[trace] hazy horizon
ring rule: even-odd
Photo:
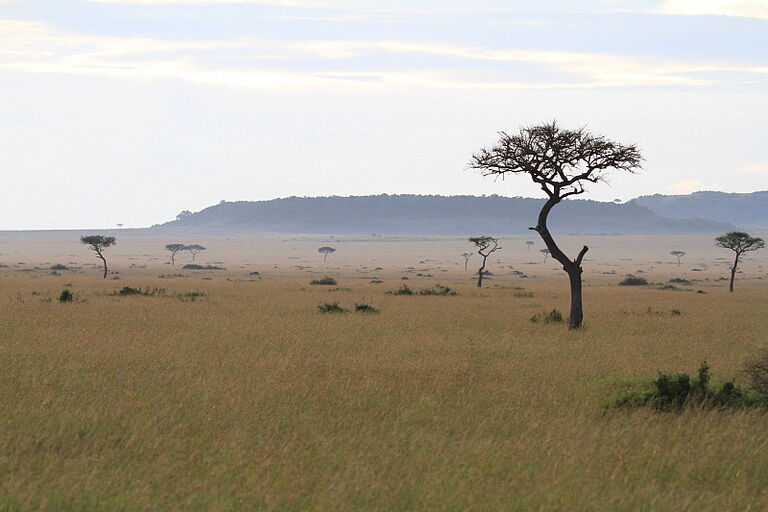
[[[623,143],[637,143],[645,158],[644,169],[636,175],[614,175],[608,184],[595,185],[581,198],[608,201],[653,194],[682,194],[705,189],[745,193],[768,189],[768,149],[764,127],[768,118],[768,0],[590,0],[578,3],[552,0],[537,3],[501,0],[413,2],[237,0],[82,0],[52,3],[39,0],[0,0],[0,91],[4,100],[0,121],[2,144],[0,230],[141,227],[173,219],[181,210],[197,211],[222,201],[254,201],[293,196],[404,194],[542,196],[525,177],[496,181],[465,169],[471,153],[495,141],[497,132],[555,119],[565,128],[581,127]]]

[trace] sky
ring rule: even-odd
[[[582,198],[610,201],[657,193],[680,194],[703,190],[746,192],[768,189],[768,0],[158,0],[0,0],[0,229],[37,229],[143,227],[172,220],[182,210],[198,211],[222,201],[261,200],[293,196],[399,194],[541,196],[541,191],[523,175],[497,181],[466,168],[472,153],[497,141],[498,133],[555,119],[565,128],[583,128],[622,143],[638,145],[646,161],[638,174],[615,173],[606,184],[593,185]]]

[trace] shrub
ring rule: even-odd
[[[615,401],[614,406],[618,407],[633,408],[649,406],[658,411],[678,411],[687,406],[693,405],[701,407],[739,407],[760,405],[761,401],[747,395],[731,381],[724,381],[719,388],[710,386],[711,375],[709,366],[705,360],[699,368],[697,378],[691,378],[687,373],[671,374],[661,374],[650,383],[649,389],[642,391],[631,391],[625,394]]]
[[[692,283],[689,280],[681,278],[674,278],[669,280],[670,283],[673,283],[685,285],[689,285]]]
[[[135,288],[128,286],[124,286],[123,288],[113,293],[113,295],[120,296],[133,296],[137,295],[146,296],[152,296],[165,293],[165,289],[159,288],[149,288],[144,289],[140,288]]]
[[[761,354],[748,361],[744,364],[743,371],[749,378],[751,382],[751,389],[761,396],[764,400],[768,401],[768,350],[764,350]]]
[[[207,296],[204,292],[196,291],[192,291],[190,292],[186,292],[178,293],[175,295],[179,300],[183,301],[194,302]]]
[[[431,288],[432,289],[426,288],[419,291],[419,295],[432,295],[449,296],[453,296],[457,295],[457,292],[446,286],[438,284]]]
[[[540,322],[545,324],[556,323],[560,323],[564,321],[564,317],[560,311],[556,309],[552,309],[554,310],[533,315],[530,319],[531,322],[536,323]]]
[[[61,293],[59,297],[58,296],[58,301],[61,303],[66,303],[73,302],[74,298],[73,294],[69,289],[65,288]]]
[[[409,288],[406,284],[403,284],[399,289],[392,291],[387,292],[388,294],[395,295],[414,295],[414,294],[413,290]]]
[[[513,297],[518,298],[532,298],[534,297],[534,293],[529,291],[517,291],[513,293]]]
[[[181,269],[192,270],[226,270],[222,267],[211,265],[188,264],[187,264],[185,264]]]
[[[337,303],[324,303],[317,306],[318,311],[321,313],[345,313],[348,311],[343,308]]]
[[[366,303],[356,303],[354,308],[356,312],[369,313],[379,313],[380,311],[374,307]]]
[[[637,286],[648,285],[646,278],[638,277],[634,275],[630,274],[624,280],[619,283],[620,286]]]
[[[337,281],[333,278],[327,276],[320,279],[314,280],[313,280],[309,283],[312,285],[337,285]]]
[[[65,266],[67,265],[60,264],[56,264],[52,266],[51,265],[50,270],[59,271],[69,270],[69,267]]]

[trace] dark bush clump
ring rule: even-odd
[[[74,298],[73,294],[70,290],[65,288],[61,293],[59,297],[58,296],[58,301],[61,303],[66,303],[73,302]]]
[[[414,294],[413,290],[409,287],[407,285],[403,284],[399,289],[392,291],[387,292],[388,294],[395,295],[414,295]]]
[[[159,288],[149,288],[143,289],[139,287],[135,288],[128,286],[124,286],[123,288],[113,293],[112,295],[121,296],[148,296],[161,295],[165,293],[165,289]]]
[[[186,292],[178,293],[175,295],[179,300],[187,302],[194,302],[207,296],[204,292],[196,291],[192,291],[190,292]]]
[[[69,270],[69,267],[65,266],[67,265],[60,264],[56,264],[52,266],[51,265],[50,270],[56,271],[60,271]]]
[[[540,322],[545,324],[556,323],[560,323],[564,321],[564,317],[560,311],[556,309],[552,309],[554,310],[533,315],[530,319],[531,322],[536,323]]]
[[[624,280],[619,283],[620,286],[639,286],[648,285],[648,281],[644,278],[629,274]]]
[[[768,403],[768,349],[759,354],[759,355],[745,363],[743,371],[749,378],[751,382],[751,389],[759,395]]]
[[[455,296],[457,292],[446,286],[438,284],[431,288],[426,288],[419,291],[419,295],[426,295]]]
[[[312,285],[337,285],[337,281],[333,278],[327,276],[320,279],[314,280],[313,280],[309,283]]]
[[[370,313],[379,313],[380,311],[374,307],[366,303],[356,303],[355,306],[355,312]]]
[[[691,281],[681,278],[674,278],[669,280],[670,284],[671,283],[686,285],[690,285]]]
[[[724,382],[718,387],[709,385],[711,378],[709,366],[705,360],[699,368],[697,378],[692,378],[686,373],[674,374],[661,374],[650,383],[650,388],[643,391],[629,391],[615,401],[614,406],[622,408],[635,408],[649,406],[658,411],[678,411],[687,406],[693,405],[703,407],[743,407],[760,405],[761,401],[748,395],[731,381]]]
[[[317,306],[318,311],[321,313],[345,313],[348,311],[343,308],[337,303],[324,303]]]
[[[192,270],[226,270],[222,267],[211,265],[188,264],[187,264],[185,264],[181,269]]]

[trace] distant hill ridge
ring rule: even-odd
[[[481,233],[499,235],[529,233],[528,228],[534,225],[544,199],[515,197],[487,196],[391,195],[384,194],[373,196],[287,198],[252,202],[246,201],[224,202],[153,228],[185,228],[189,230],[224,233],[268,233],[420,235],[464,236]],[[736,228],[730,223],[697,218],[668,218],[656,214],[648,207],[635,201],[619,204],[585,200],[566,200],[555,208],[550,215],[550,226],[553,232],[561,234],[693,234],[722,233]]]
[[[710,191],[703,191],[685,195],[663,195],[659,194],[639,197],[629,202],[639,205],[648,207],[658,215],[675,218],[692,217],[707,218],[738,225],[741,229],[758,228],[768,228],[768,191],[759,191],[751,193],[729,193]]]

